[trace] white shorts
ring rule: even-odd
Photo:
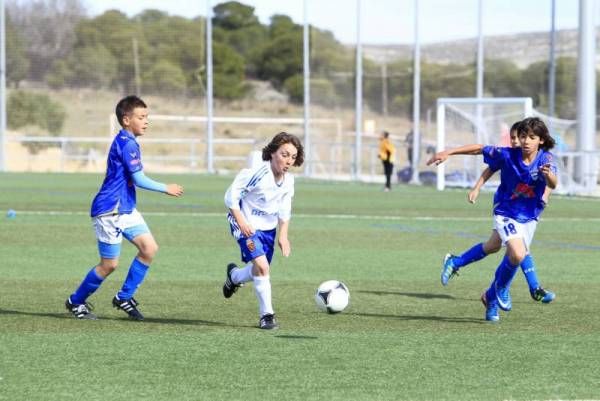
[[[512,239],[519,238],[523,239],[527,250],[529,250],[537,225],[537,221],[533,220],[526,223],[520,223],[513,219],[504,216],[494,215],[494,228],[498,233],[502,241],[502,245],[505,246],[507,241]]]
[[[120,214],[99,216],[92,219],[97,241],[107,244],[121,244],[124,235],[130,241],[138,235],[150,232],[148,227],[141,214],[135,208],[131,214]]]

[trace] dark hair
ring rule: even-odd
[[[509,133],[513,133],[511,132],[516,131],[518,135],[519,129],[519,127],[522,122],[523,121],[519,120],[515,122],[514,122],[510,128],[510,129]]]
[[[293,145],[297,150],[297,155],[295,161],[293,165],[297,167],[302,165],[304,160],[304,151],[303,146],[298,137],[294,135],[284,132],[280,132],[273,138],[269,144],[262,149],[262,158],[264,161],[271,160],[272,154],[276,152],[282,145],[289,143]]]
[[[116,107],[116,114],[119,124],[123,127],[123,117],[128,114],[132,113],[135,108],[148,108],[142,99],[134,95],[130,95],[121,99],[118,103]]]
[[[389,136],[389,132],[385,131],[383,131],[383,134],[384,138],[388,138]]]
[[[551,136],[547,127],[541,119],[537,117],[528,117],[521,121],[518,128],[518,132],[519,136],[522,134],[526,135],[532,133],[536,136],[540,137],[543,142],[539,147],[547,151],[553,148],[555,144],[555,140]]]

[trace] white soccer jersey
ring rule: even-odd
[[[289,220],[291,216],[291,204],[294,193],[294,175],[285,172],[283,179],[280,183],[276,183],[269,161],[265,161],[254,168],[241,170],[227,191],[224,198],[227,208],[240,210],[250,225],[256,230],[271,230],[277,227],[279,219],[285,221]],[[232,227],[233,236],[240,238],[241,233],[233,216],[229,214],[228,219]]]

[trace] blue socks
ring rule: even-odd
[[[483,249],[483,242],[475,245],[469,249],[459,256],[456,256],[453,260],[453,264],[455,268],[459,268],[479,260],[487,256]]]
[[[98,289],[101,285],[104,280],[104,278],[98,275],[95,270],[94,266],[88,273],[82,282],[79,287],[70,297],[71,303],[78,305],[85,303],[86,299]]]
[[[512,265],[509,260],[508,256],[505,255],[502,261],[496,271],[495,277],[496,285],[501,288],[508,288],[516,274],[518,265]]]
[[[536,289],[540,287],[539,281],[538,280],[534,262],[532,256],[529,254],[527,254],[521,263],[521,268],[524,274],[526,279],[531,293]]]
[[[130,267],[125,281],[121,289],[117,295],[118,299],[123,300],[127,300],[131,299],[139,286],[143,281],[148,270],[149,266],[144,264],[135,257]]]

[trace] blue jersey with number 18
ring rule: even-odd
[[[483,151],[484,162],[489,165],[492,170],[500,170],[501,182],[494,196],[494,214],[511,218],[522,223],[537,219],[543,210],[544,206],[542,199],[546,186],[546,180],[539,170],[545,165],[549,165],[552,172],[556,175],[557,169],[554,155],[550,152],[539,149],[538,153],[532,163],[528,164],[523,163],[522,148],[517,148],[490,146],[484,146]]]

